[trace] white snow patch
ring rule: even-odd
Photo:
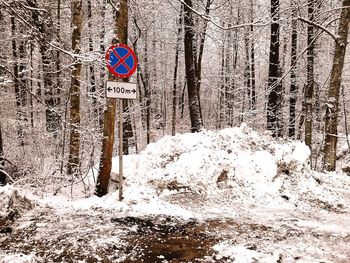
[[[250,249],[245,246],[241,245],[235,245],[228,241],[223,241],[213,246],[214,251],[216,251],[215,259],[219,260],[223,259],[227,260],[225,262],[245,263],[256,262],[266,263],[275,262],[279,259],[279,255],[271,255],[260,252]]]
[[[17,263],[32,263],[37,262],[37,258],[35,255],[31,254],[27,255],[23,254],[19,254],[3,255],[0,254],[0,263],[16,262]]]

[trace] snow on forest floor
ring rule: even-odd
[[[89,186],[93,189],[92,173],[87,179],[84,190],[74,187],[75,198],[70,198],[63,188],[55,195],[47,193],[34,195],[29,188],[24,186],[15,188],[11,186],[0,187],[0,206],[5,208],[0,211],[0,262],[202,262],[350,262],[350,177],[342,173],[321,173],[309,170],[308,163],[309,149],[298,141],[277,142],[267,134],[258,134],[243,125],[239,128],[163,137],[160,141],[148,146],[142,153],[125,157],[124,169],[126,178],[124,200],[119,202],[115,191],[102,198],[94,196],[83,198]],[[117,158],[113,164],[113,171],[118,172]]]

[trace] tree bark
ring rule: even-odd
[[[102,146],[101,153],[100,162],[95,194],[100,197],[106,195],[108,192],[108,188],[110,176],[112,165],[112,159],[114,140],[115,125],[116,107],[116,99],[112,98],[107,98],[107,106],[104,113],[103,132]],[[115,22],[114,28],[116,37],[112,40],[112,44],[120,43],[127,44],[128,13],[128,9],[127,0],[121,0],[120,3],[119,9],[116,13]],[[115,78],[109,73],[109,80],[115,80]],[[121,99],[118,103],[122,103]]]
[[[297,42],[298,38],[297,27],[297,20],[293,19],[292,22],[291,48],[291,57],[290,68],[291,66],[290,77],[291,81],[290,88],[289,111],[289,122],[288,133],[290,138],[295,138],[295,134],[296,114],[296,102],[298,90],[297,83],[296,69],[297,53]],[[297,14],[296,15],[297,10],[295,6],[293,6],[292,14],[292,18],[295,18]]]
[[[13,69],[15,98],[16,102],[16,109],[17,131],[17,135],[21,146],[25,145],[24,144],[24,129],[23,124],[24,118],[24,114],[23,110],[25,102],[23,91],[23,85],[25,85],[22,80],[23,74],[23,68],[21,63],[23,63],[23,58],[21,58],[23,54],[23,50],[24,48],[22,43],[19,44],[19,48],[17,48],[17,40],[16,33],[17,33],[15,17],[12,16],[11,19],[12,46],[12,55],[14,63]]]
[[[179,54],[180,45],[182,28],[182,21],[183,11],[182,6],[179,14],[177,38],[175,54],[175,62],[173,79],[173,83],[172,102],[172,136],[174,136],[176,132],[176,120],[177,106],[176,108],[177,102],[177,80]]]
[[[226,76],[228,73],[227,74],[225,68],[226,48],[226,42],[225,44],[226,38],[226,32],[223,32],[222,42],[221,49],[221,71],[220,69],[221,82],[220,89],[218,94],[219,100],[219,105],[218,109],[219,111],[217,117],[217,129],[221,129],[223,126],[225,121],[226,115],[226,95],[225,91],[227,83],[226,82]]]
[[[323,161],[324,167],[327,171],[334,171],[336,168],[336,162],[337,136],[338,115],[339,109],[339,98],[343,68],[346,51],[347,42],[349,30],[350,16],[350,0],[343,0],[342,9],[338,28],[338,32],[339,38],[335,45],[335,50],[332,69],[331,74],[330,85],[328,91],[326,103],[325,132],[326,133],[324,147],[324,157]]]
[[[0,123],[0,185],[5,185],[6,183],[6,175],[3,170],[4,170],[5,166],[4,154],[3,145],[2,128]]]
[[[115,26],[117,33],[117,37],[120,43],[127,44],[128,36],[128,0],[121,0],[118,11],[116,13],[116,21]],[[133,135],[132,125],[131,122],[129,110],[128,100],[122,100],[123,106],[123,120],[119,120],[123,122],[123,152],[125,155],[129,154],[129,140]],[[122,80],[125,82],[129,82],[129,78]]]
[[[309,147],[311,151],[312,147],[312,128],[313,120],[312,122],[313,116],[313,104],[314,82],[314,58],[315,54],[314,51],[315,47],[314,42],[314,28],[312,25],[308,24],[307,30],[308,34],[307,41],[308,46],[307,53],[307,80],[304,97],[305,101],[305,144]],[[315,0],[308,0],[308,19],[313,22],[314,18],[315,6]]]
[[[203,24],[204,22],[203,28],[199,35],[200,36],[199,47],[198,56],[196,56],[196,85],[198,100],[199,109],[200,117],[200,121],[201,121],[200,125],[203,125],[203,119],[201,103],[200,96],[201,81],[202,69],[202,63],[204,48],[205,41],[206,37],[206,33],[208,21],[204,19]],[[210,7],[212,0],[207,0],[205,10],[205,15],[209,17]]]
[[[98,96],[96,92],[96,84],[95,69],[93,63],[92,63],[88,66],[89,78],[89,87],[88,91],[90,94],[92,102],[92,106],[94,114],[97,119],[99,119],[99,111],[97,103],[97,96]],[[93,53],[93,42],[92,33],[93,35],[92,28],[92,7],[91,0],[87,0],[88,19],[89,39],[88,37],[89,52]]]
[[[198,91],[196,87],[196,77],[194,56],[193,47],[194,34],[193,29],[193,25],[194,27],[192,12],[191,8],[193,7],[192,0],[185,0],[184,13],[184,17],[185,35],[184,39],[185,59],[186,76],[187,80],[187,86],[189,101],[189,109],[190,113],[191,129],[190,127],[191,132],[199,132],[201,129],[201,125],[199,104],[198,95]]]
[[[250,45],[249,36],[250,30],[251,29],[247,28],[244,33],[245,51],[245,68],[244,72],[245,86],[247,94],[248,105],[247,110],[251,110],[253,102],[252,103],[251,83],[251,70],[250,51]],[[245,106],[245,102],[243,99],[242,106],[242,114],[241,119],[242,117],[242,123],[244,120],[244,115],[245,111],[244,110]]]
[[[252,38],[251,43],[250,52],[250,58],[251,68],[250,66],[251,74],[251,108],[254,112],[256,109],[256,89],[255,70],[255,46],[254,41]],[[251,13],[250,20],[251,24],[253,24],[254,20],[254,2],[255,1],[251,0]],[[251,36],[253,39],[254,28],[254,26],[252,25],[250,27],[250,32]]]
[[[37,1],[33,0],[27,0],[26,3],[31,8],[31,16],[32,22],[41,34],[38,34],[43,73],[43,86],[45,97],[45,103],[48,107],[46,110],[46,130],[56,136],[60,127],[61,118],[58,111],[61,102],[60,101],[60,56],[58,51],[53,52],[48,44],[53,39],[53,30],[51,27],[51,22],[49,22],[49,18],[45,16],[37,10],[38,6]],[[57,23],[58,37],[60,30],[60,9],[61,1],[58,1],[58,9],[57,13],[58,25]],[[56,77],[57,79],[57,89],[54,88],[54,74],[51,73],[57,71]],[[41,96],[41,92],[39,88],[39,93]],[[55,58],[53,53],[55,53]],[[53,61],[56,61],[54,64]],[[53,66],[56,64],[56,67]]]
[[[69,154],[67,174],[74,175],[78,173],[78,171],[80,160],[80,130],[80,90],[81,68],[82,65],[80,59],[74,58],[72,69],[72,73],[70,91],[70,131]],[[81,50],[81,35],[83,18],[82,5],[82,0],[72,0],[72,24],[73,28],[72,39],[72,49],[75,54],[80,54]]]
[[[146,144],[149,144],[151,141],[150,121],[151,117],[151,94],[149,82],[150,77],[149,76],[149,55],[148,49],[149,51],[148,36],[148,30],[146,30],[145,32],[145,36],[144,57],[144,74],[142,79],[143,81],[143,88],[145,101],[144,108],[144,112],[143,116],[145,117],[146,133]]]
[[[271,32],[270,48],[269,59],[269,70],[268,85],[269,93],[268,97],[267,114],[267,129],[272,132],[273,137],[281,137],[281,131],[279,130],[280,114],[280,99],[282,86],[279,80],[279,69],[280,71],[279,62],[279,49],[280,45],[279,40],[279,0],[271,0],[271,17],[272,15]]]
[[[99,39],[100,43],[99,45],[100,51],[102,54],[100,55],[103,55],[105,51],[105,46],[104,42],[105,38],[105,23],[102,23],[99,34]],[[100,90],[104,90],[105,88],[105,80],[106,72],[105,65],[104,65],[100,67],[100,79],[99,86]],[[98,119],[99,127],[102,131],[103,130],[104,112],[103,106],[100,104],[98,108],[98,114],[99,118]],[[100,14],[102,21],[105,21],[106,9],[106,0],[102,0],[102,2],[100,8],[101,9]]]

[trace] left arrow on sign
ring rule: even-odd
[[[137,97],[137,84],[135,83],[118,82],[112,81],[107,81],[106,84],[106,96],[110,98],[129,99],[136,99]]]

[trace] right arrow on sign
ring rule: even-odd
[[[136,99],[137,97],[137,84],[135,83],[118,82],[112,81],[107,81],[106,84],[106,96],[110,98],[129,99]]]

